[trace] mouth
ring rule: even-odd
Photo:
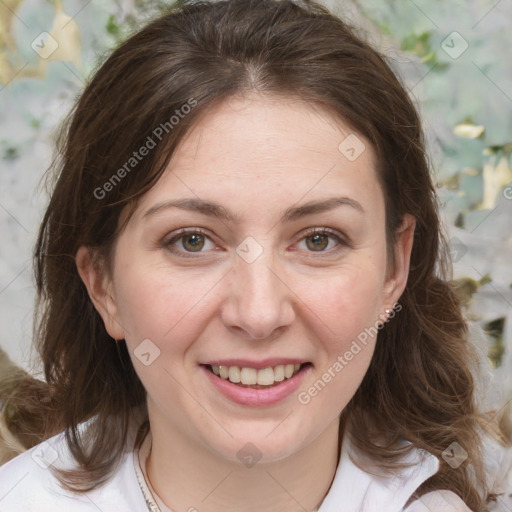
[[[259,369],[251,367],[239,366],[216,365],[208,364],[202,365],[214,375],[219,378],[227,381],[241,388],[260,389],[269,389],[277,386],[285,381],[294,377],[299,373],[305,371],[308,367],[313,366],[308,361],[307,363],[283,364]]]

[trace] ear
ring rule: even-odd
[[[401,226],[397,229],[395,248],[394,246],[395,265],[388,274],[384,289],[384,304],[391,308],[398,300],[402,294],[406,286],[409,272],[410,260],[413,244],[416,221],[412,215],[405,214]]]
[[[98,259],[91,248],[83,246],[77,251],[75,259],[79,274],[87,289],[90,298],[95,308],[102,318],[106,329],[109,335],[117,341],[125,338],[124,330],[119,322],[118,308],[113,290],[113,286],[111,278],[105,268],[104,262]]]

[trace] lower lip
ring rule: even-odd
[[[204,366],[201,367],[210,381],[225,397],[238,404],[250,406],[267,406],[275,404],[283,400],[292,394],[299,386],[305,374],[310,367],[309,365],[300,369],[298,373],[292,377],[281,382],[271,388],[256,389],[241,387],[217,376]]]

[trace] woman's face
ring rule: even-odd
[[[126,341],[135,368],[148,393],[149,417],[166,429],[229,460],[237,460],[237,452],[248,442],[257,447],[264,461],[279,460],[305,448],[336,422],[366,374],[376,342],[375,327],[387,308],[392,308],[405,287],[413,227],[409,221],[397,245],[397,268],[387,274],[384,197],[376,175],[374,155],[370,143],[327,114],[298,100],[255,97],[230,99],[198,122],[175,153],[165,174],[143,198],[116,243],[111,277],[97,275],[80,251],[77,259],[81,274],[111,336]]]

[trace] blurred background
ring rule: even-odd
[[[386,56],[407,87],[421,111],[427,136],[429,153],[454,264],[454,280],[471,324],[471,337],[482,359],[481,399],[484,407],[495,410],[508,437],[512,436],[512,68],[510,56],[512,45],[512,3],[508,0],[417,0],[359,1],[324,0],[325,5],[351,23]],[[32,249],[47,198],[42,182],[43,175],[51,161],[56,129],[95,68],[115,45],[169,3],[141,0],[2,0],[0,7],[0,346],[16,364],[35,374],[40,372],[31,347],[34,293],[32,270]]]

